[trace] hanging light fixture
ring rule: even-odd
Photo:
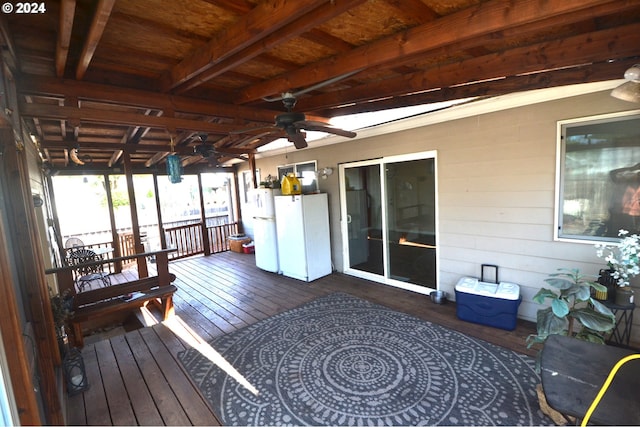
[[[177,154],[173,153],[174,147],[173,136],[171,139],[171,154],[167,156],[166,161],[167,168],[167,172],[169,179],[171,183],[180,183],[182,180],[182,169],[180,157]]]
[[[640,64],[637,64],[626,70],[624,77],[627,81],[614,89],[611,93],[611,96],[626,101],[640,103]]]

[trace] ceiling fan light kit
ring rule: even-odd
[[[625,71],[624,77],[627,81],[612,90],[611,95],[615,98],[630,102],[640,103],[640,64],[636,64]]]

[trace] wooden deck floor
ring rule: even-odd
[[[175,355],[189,345],[190,340],[207,340],[234,331],[283,311],[336,291],[348,293],[527,354],[535,354],[533,350],[526,350],[525,337],[534,331],[534,323],[519,320],[517,329],[512,332],[459,321],[456,317],[454,304],[435,305],[426,296],[336,273],[308,284],[261,270],[255,267],[254,256],[228,252],[207,257],[198,257],[171,262],[169,270],[177,276],[175,283],[179,289],[174,298],[176,314],[173,320],[121,334],[87,344],[83,350],[90,388],[82,394],[70,397],[67,406],[68,425],[221,425],[183,371]]]

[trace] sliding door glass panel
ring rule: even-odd
[[[435,181],[435,166],[433,157],[424,159],[385,164],[386,208],[386,223],[388,247],[387,256],[389,278],[400,281],[432,288],[436,288]]]
[[[381,193],[380,164],[369,165],[346,168],[344,172],[345,176],[344,183],[345,187],[346,217],[348,240],[348,264],[350,268],[379,275],[384,275],[382,229]]]

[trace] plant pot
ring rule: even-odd
[[[68,335],[66,334],[65,327],[61,326],[62,327],[56,327],[56,334],[58,345],[59,350],[61,358],[64,358],[69,349]]]
[[[599,272],[598,282],[607,288],[607,291],[603,293],[596,292],[595,297],[596,299],[601,300],[614,302],[615,296],[615,291],[617,287],[616,280],[612,276],[613,270],[609,269],[601,269]]]
[[[616,305],[624,306],[628,306],[634,302],[634,290],[629,287],[618,287],[615,292],[615,301],[614,301]]]

